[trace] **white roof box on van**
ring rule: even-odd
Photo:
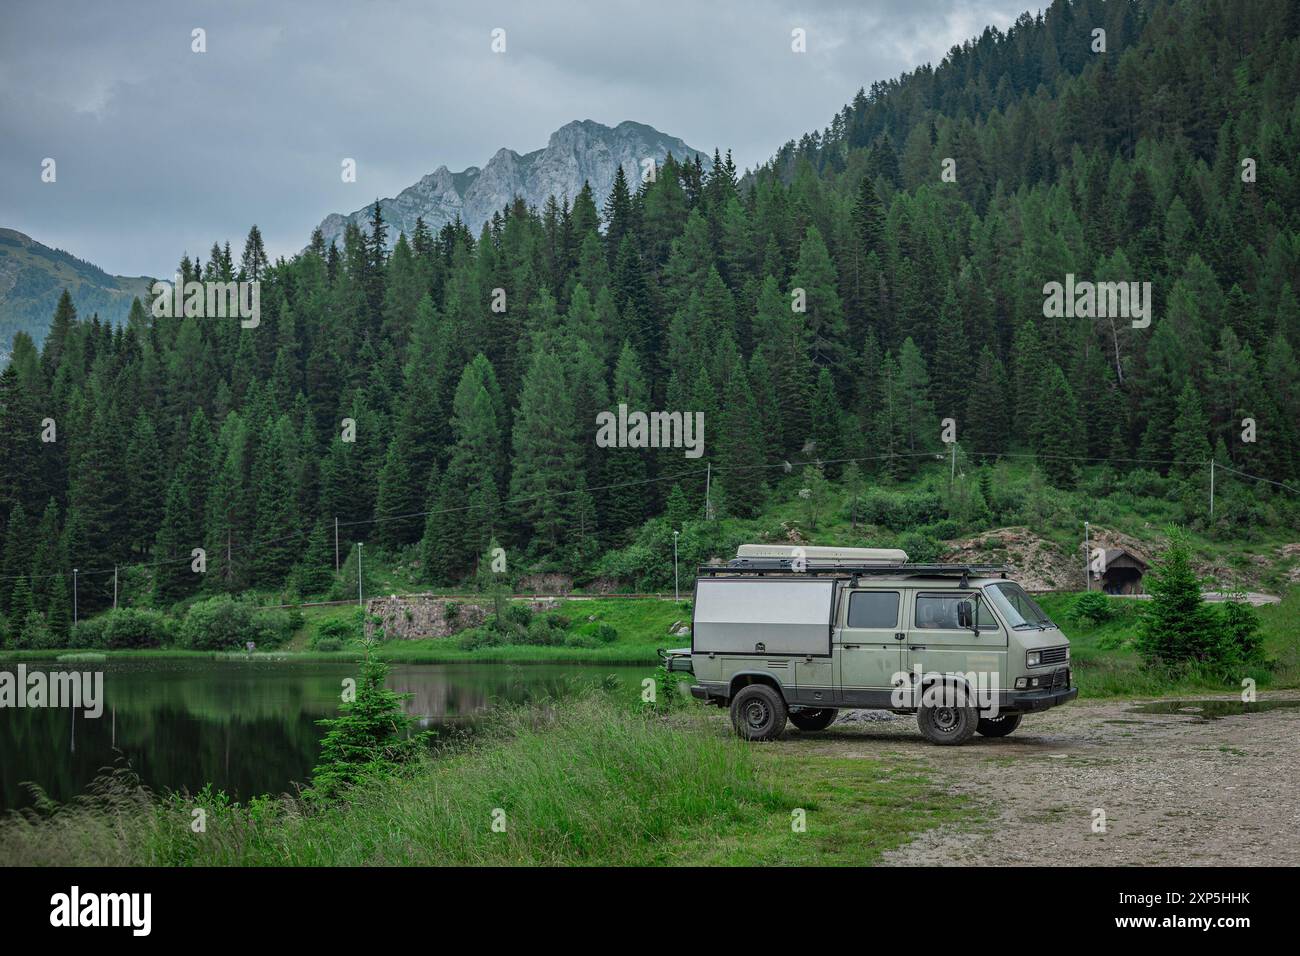
[[[844,565],[849,566],[865,566],[872,565],[891,566],[908,562],[908,555],[902,549],[889,549],[746,544],[739,546],[736,557],[740,559],[777,559],[792,560],[797,557],[824,566]]]

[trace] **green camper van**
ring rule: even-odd
[[[881,709],[916,715],[921,733],[934,744],[961,744],[977,733],[994,738],[1012,733],[1026,714],[1063,704],[1078,696],[1071,679],[1068,639],[1032,599],[1001,567],[957,564],[912,564],[900,550],[756,545],[743,545],[728,563],[701,568],[695,584],[691,647],[662,652],[669,671],[694,674],[693,697],[729,709],[736,732],[748,740],[770,740],[783,733],[787,720],[802,730],[824,730],[843,708]]]

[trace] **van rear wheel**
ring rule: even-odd
[[[976,708],[968,706],[923,706],[917,709],[918,726],[923,736],[932,743],[940,745],[958,745],[966,742],[975,733],[979,719]]]
[[[1015,731],[1020,725],[1023,715],[1019,714],[1004,714],[994,718],[980,718],[977,727],[978,734],[988,737],[1004,737]]]
[[[803,708],[790,711],[788,716],[791,723],[797,728],[804,731],[818,731],[826,729],[837,718],[838,710],[833,708],[816,709],[812,708]]]
[[[777,738],[784,730],[788,714],[786,703],[780,694],[771,687],[761,684],[752,684],[743,688],[733,697],[730,708],[731,719],[736,732],[743,738],[750,741],[767,741]]]

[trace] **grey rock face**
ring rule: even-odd
[[[670,152],[678,160],[698,154],[707,168],[712,154],[693,148],[679,138],[668,136],[646,125],[625,121],[612,128],[590,120],[570,122],[552,134],[546,147],[523,155],[506,148],[499,149],[484,168],[470,167],[457,174],[442,166],[393,198],[380,200],[380,209],[389,228],[389,244],[395,243],[398,233],[412,234],[418,216],[435,232],[458,215],[474,233],[519,195],[531,206],[540,208],[550,196],[571,200],[589,181],[598,207],[603,205],[612,188],[617,168],[622,166],[632,188],[639,184],[646,158],[661,164]],[[327,246],[334,241],[342,248],[342,236],[349,220],[365,230],[372,203],[349,214],[332,213],[319,224]]]

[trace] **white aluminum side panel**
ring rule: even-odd
[[[693,637],[694,653],[805,654],[825,655],[830,653],[830,628],[836,581],[822,579],[810,580],[702,578],[697,583]]]

